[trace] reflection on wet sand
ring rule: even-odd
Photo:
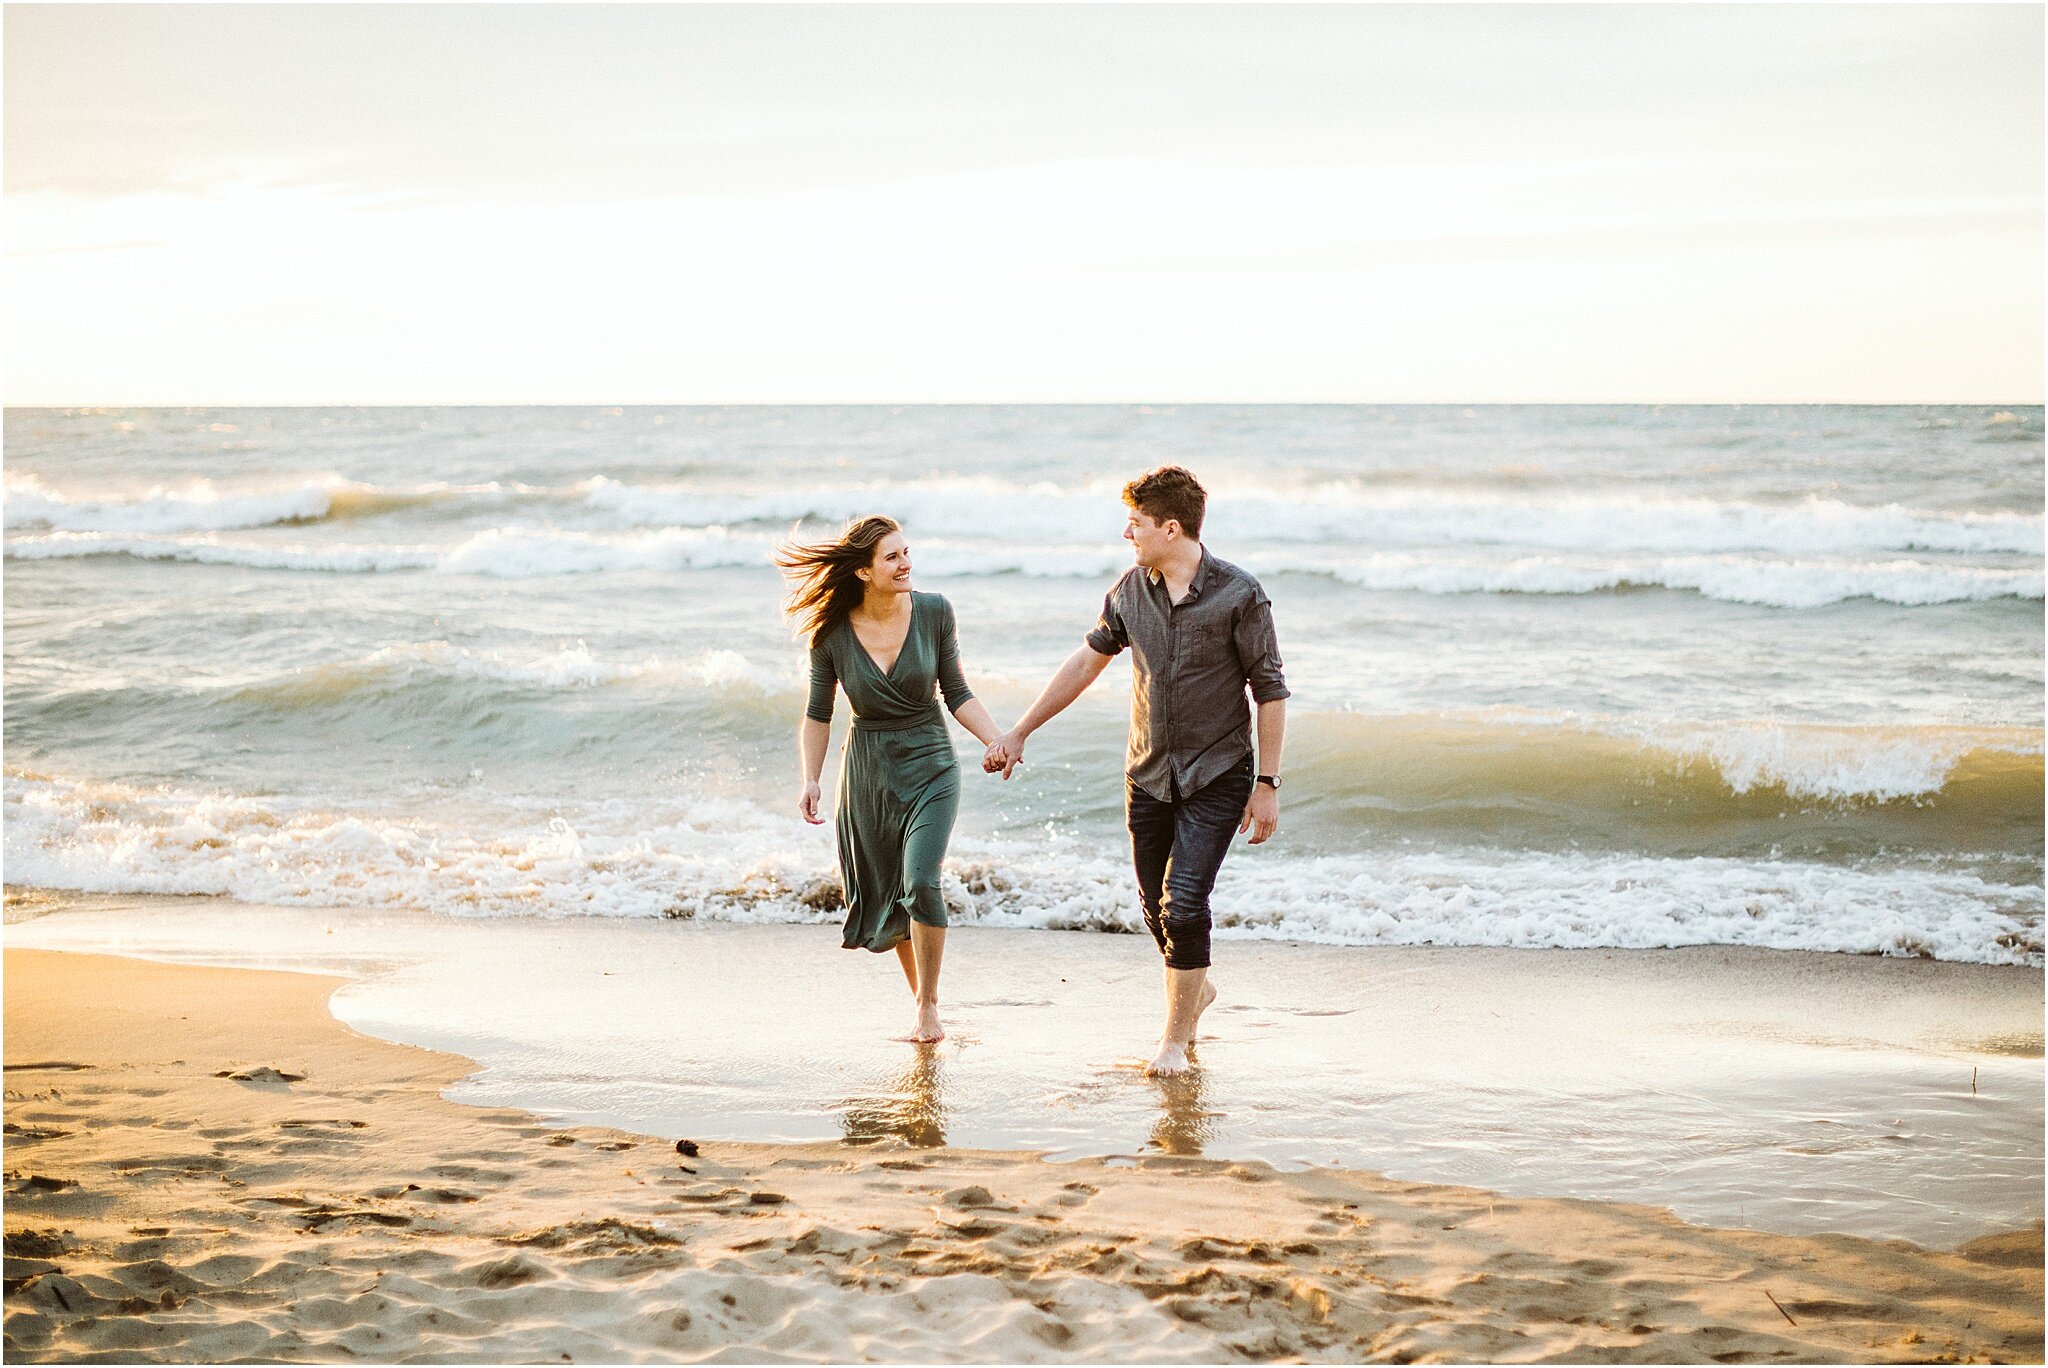
[[[1206,1079],[1202,1070],[1197,1067],[1185,1074],[1153,1079],[1160,1092],[1160,1114],[1154,1125],[1148,1147],[1170,1155],[1200,1156],[1204,1146],[1215,1139],[1215,1121],[1224,1114],[1208,1107]]]
[[[941,1072],[935,1046],[918,1045],[914,1059],[896,1079],[891,1090],[877,1095],[849,1098],[839,1104],[845,1144],[869,1145],[890,1137],[898,1137],[914,1148],[944,1147],[947,1112],[941,1089]]]

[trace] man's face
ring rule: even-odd
[[[1140,510],[1130,509],[1123,533],[1124,538],[1133,544],[1136,564],[1149,568],[1157,566],[1177,537],[1179,524],[1171,519],[1162,524]]]

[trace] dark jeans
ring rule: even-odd
[[[1196,969],[1209,967],[1211,922],[1209,898],[1221,864],[1242,819],[1253,786],[1253,758],[1249,757],[1198,792],[1163,803],[1127,779],[1127,819],[1145,922],[1171,969]]]

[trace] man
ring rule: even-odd
[[[1152,1076],[1186,1073],[1199,1019],[1217,994],[1208,982],[1211,890],[1233,835],[1250,829],[1252,844],[1264,843],[1276,830],[1287,690],[1267,596],[1251,574],[1208,553],[1200,540],[1207,495],[1190,471],[1167,465],[1143,474],[1122,491],[1129,513],[1123,536],[1133,544],[1136,563],[1106,595],[1100,620],[1011,731],[989,746],[983,766],[1010,778],[1031,733],[1074,701],[1127,645],[1134,652],[1133,705],[1127,752],[1127,819],[1144,918],[1165,959],[1167,1017],[1159,1048],[1146,1070]],[[1258,765],[1253,764],[1252,711],[1246,704],[1247,686],[1256,705]]]

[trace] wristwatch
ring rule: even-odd
[[[1276,791],[1280,788],[1280,777],[1272,775],[1261,774],[1256,776],[1255,783],[1263,783],[1268,785]]]

